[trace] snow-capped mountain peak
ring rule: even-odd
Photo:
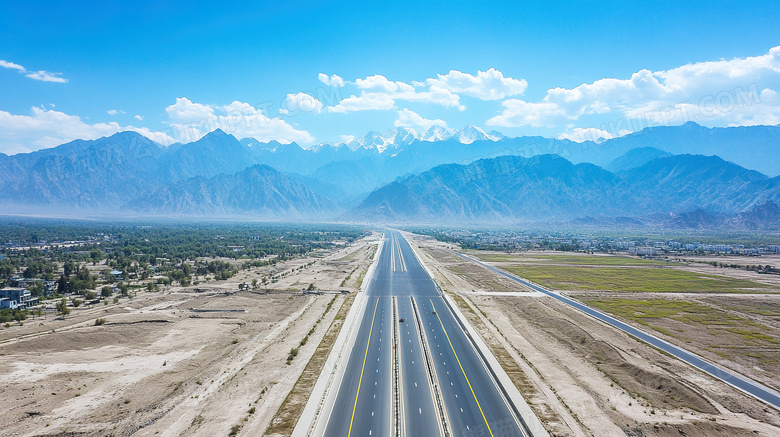
[[[438,141],[443,141],[451,138],[456,131],[440,126],[434,125],[424,131],[420,135],[420,139],[423,141],[427,141],[431,142]]]
[[[423,131],[418,131],[408,127],[399,127],[383,132],[371,131],[362,136],[344,142],[328,144],[335,147],[346,146],[353,150],[361,148],[370,149],[376,149],[380,154],[389,149],[396,149],[410,144],[415,141],[425,141],[429,142],[444,141],[455,138],[459,143],[470,144],[475,141],[484,140],[496,141],[504,137],[501,133],[493,131],[489,133],[473,125],[469,125],[460,130],[447,129],[441,126],[432,126]]]
[[[455,138],[462,144],[472,144],[474,141],[483,140],[497,141],[504,136],[499,133],[494,131],[489,134],[480,128],[472,125],[468,125],[455,134]]]

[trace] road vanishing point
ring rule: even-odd
[[[316,435],[347,437],[402,436],[416,437],[453,436],[480,436],[495,437],[547,435],[543,429],[532,432],[527,424],[528,412],[521,414],[480,347],[476,344],[463,319],[459,318],[401,233],[391,230],[386,232],[371,280],[365,291],[365,305],[348,355],[343,358],[343,377],[328,390],[331,397],[328,408],[319,415]],[[533,417],[534,428],[541,428],[537,419]]]

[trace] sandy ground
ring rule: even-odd
[[[324,312],[328,304],[335,299],[333,309],[337,310],[345,298],[335,290],[355,291],[358,274],[366,268],[378,235],[372,235],[336,252],[290,261],[271,267],[241,271],[232,279],[185,288],[174,287],[159,293],[140,293],[134,299],[122,299],[118,304],[74,309],[66,319],[49,316],[0,330],[0,418],[3,436],[29,436],[228,435],[234,425],[250,425],[238,435],[261,435],[309,360],[337,311]],[[279,276],[270,293],[255,291],[237,292],[239,283],[271,275]],[[318,295],[301,294],[300,290],[311,284],[327,293]],[[287,365],[288,353],[297,346],[300,353]],[[307,344],[299,347],[301,339],[314,327]],[[96,318],[106,318],[105,325],[95,326]],[[194,313],[190,308],[219,311]]]
[[[512,356],[523,375],[516,384],[552,435],[567,436],[715,436],[780,435],[780,412],[747,395],[598,321],[565,306],[557,301],[531,293],[487,270],[473,267],[444,250],[452,247],[425,237],[415,236],[412,241],[422,248],[423,258],[446,289],[463,297],[484,338],[494,351],[503,349]],[[728,296],[733,299],[744,299],[746,296]],[[712,296],[697,296],[701,299],[712,299]],[[746,305],[743,300],[734,304]]]

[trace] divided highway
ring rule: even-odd
[[[522,420],[508,402],[495,379],[436,286],[401,234],[388,230],[373,276],[366,292],[368,300],[346,366],[344,377],[336,393],[332,409],[319,419],[326,421],[324,436],[394,436],[398,432],[403,436],[527,436]],[[397,336],[397,349],[393,346],[394,330]],[[399,393],[397,406],[394,394]]]

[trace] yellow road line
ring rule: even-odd
[[[368,339],[360,376],[359,383],[354,404],[348,433],[348,437],[351,435],[351,431],[353,424],[355,414],[356,406],[357,406],[360,389],[362,383],[362,379],[366,361],[367,360],[368,346],[369,346],[374,324],[376,313],[378,306],[379,298],[377,298],[373,315]]]
[[[492,431],[474,391],[458,357],[456,353],[446,330],[437,312],[436,311],[437,318],[439,321],[443,331],[453,352],[465,379],[471,391],[475,401],[479,409],[483,419],[486,425],[491,437],[493,437]],[[429,300],[435,312],[435,306],[430,298]]]

